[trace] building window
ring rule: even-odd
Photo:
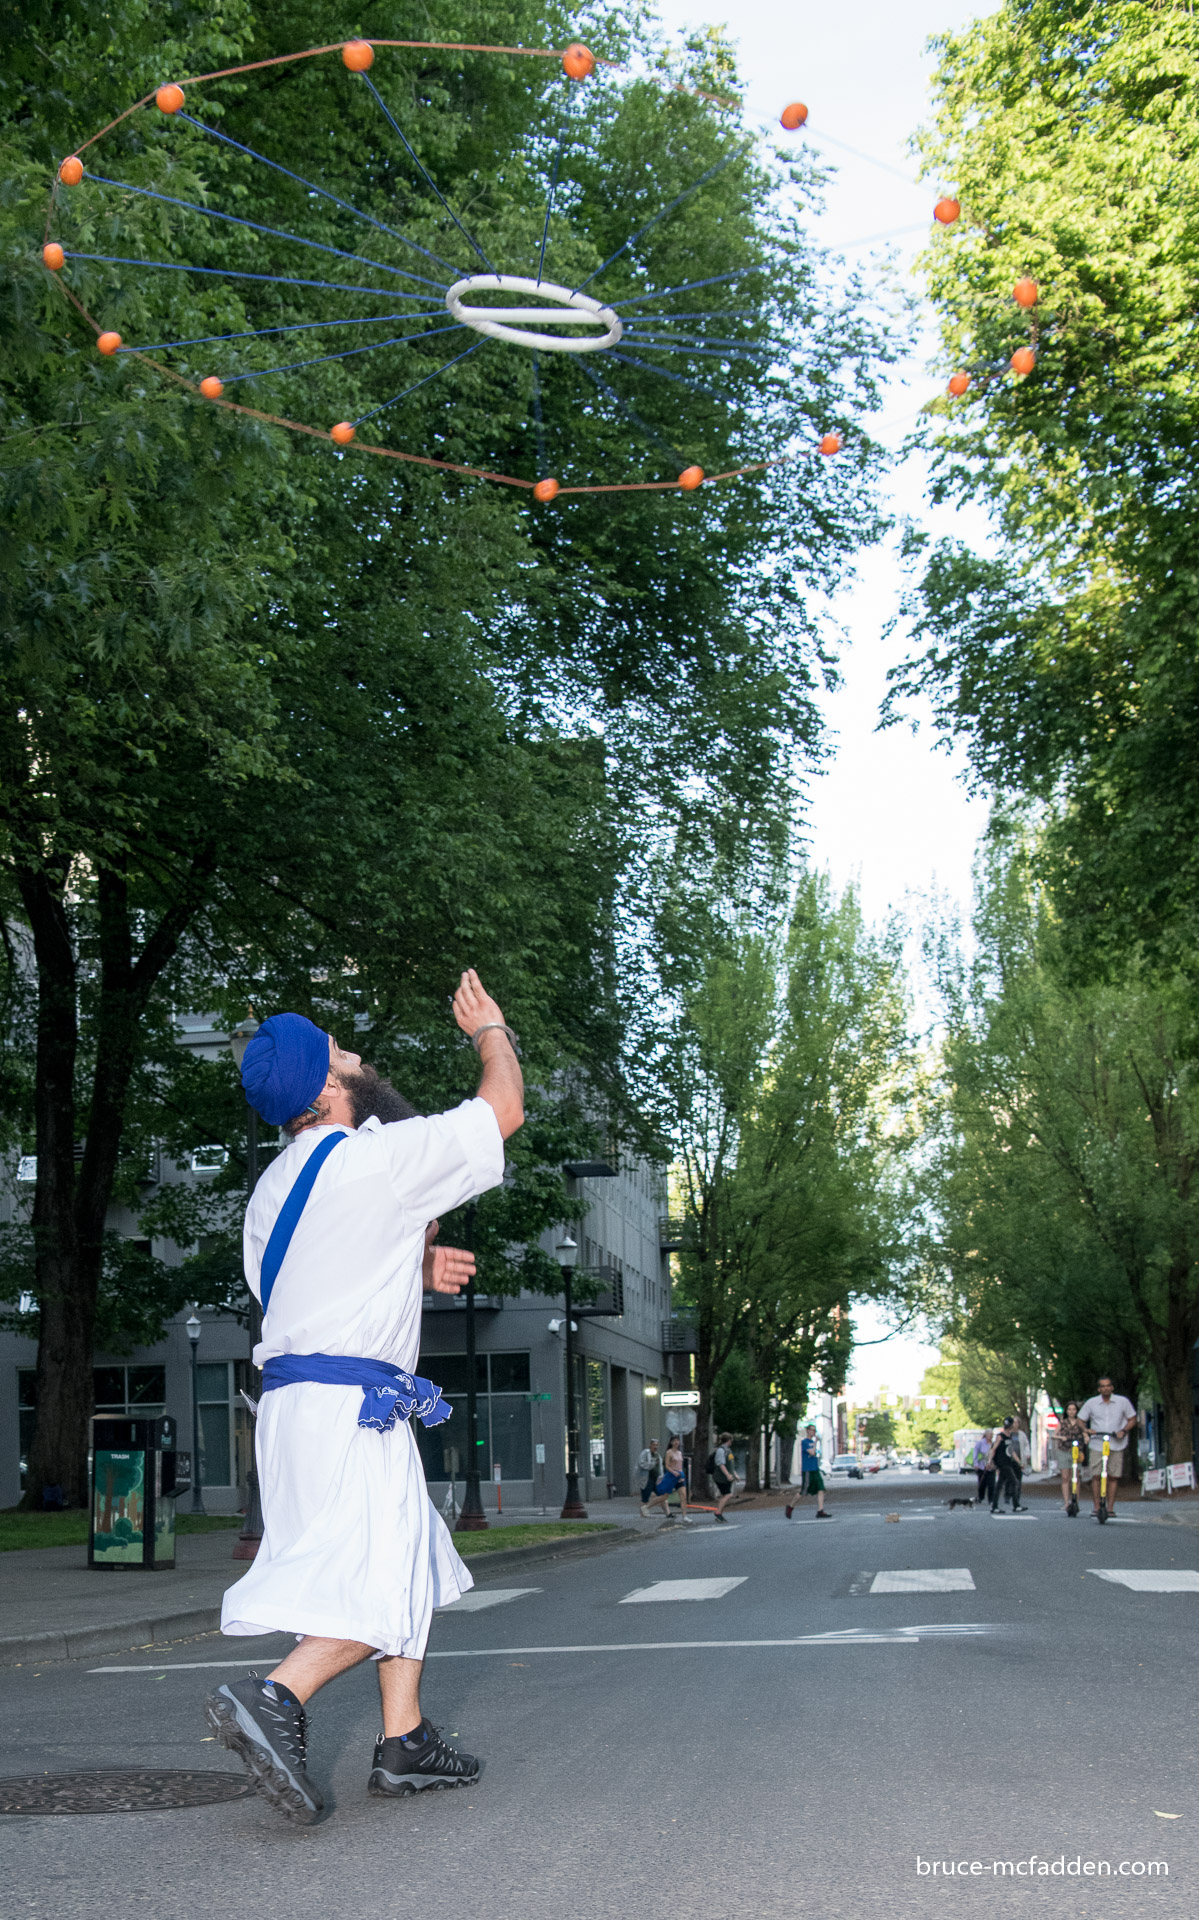
[[[94,1412],[147,1417],[161,1415],[165,1410],[165,1369],[160,1365],[114,1365],[93,1368]],[[36,1369],[22,1367],[18,1372],[18,1418],[21,1488],[25,1489],[28,1455],[32,1443],[36,1409]]]
[[[478,1437],[478,1471],[483,1478],[492,1478],[495,1464],[500,1466],[504,1480],[531,1480],[533,1472],[529,1392],[530,1360],[528,1352],[476,1355],[476,1376]],[[467,1396],[468,1381],[465,1355],[422,1356],[417,1371],[436,1382],[453,1409],[451,1420],[429,1430],[416,1423],[418,1443],[427,1479],[440,1481],[450,1478],[450,1454],[454,1455],[456,1476],[463,1477],[468,1467]]]
[[[200,1363],[196,1368],[196,1393],[199,1416],[202,1483],[207,1486],[224,1487],[232,1485],[231,1466],[233,1455],[231,1415],[230,1362]]]

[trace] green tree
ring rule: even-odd
[[[896,1442],[896,1423],[893,1415],[885,1410],[867,1414],[865,1424],[865,1435],[870,1447],[884,1450],[892,1448]]]
[[[329,1024],[369,1023],[373,1049],[426,1104],[462,1087],[463,1065],[440,1029],[455,967],[487,956],[537,1081],[576,1069],[605,1099],[619,1098],[621,940],[642,907],[648,857],[676,829],[742,850],[779,838],[794,755],[816,736],[809,686],[822,657],[805,590],[830,584],[873,520],[873,450],[861,439],[838,471],[783,468],[749,497],[730,487],[531,515],[525,493],[443,480],[426,469],[350,456],[203,403],[131,358],[107,362],[39,254],[55,162],[169,73],[189,74],[340,38],[346,24],[321,0],[279,12],[245,0],[199,11],[126,0],[102,14],[70,0],[31,0],[15,21],[0,82],[4,246],[0,590],[0,873],[17,1080],[32,1091],[19,1131],[39,1157],[32,1232],[40,1331],[38,1417],[30,1474],[81,1496],[91,1354],[102,1292],[105,1216],[120,1179],[129,1116],[157,1091],[183,1103],[171,1124],[181,1141],[224,1103],[218,1138],[237,1143],[240,1111],[228,1069],[188,1078],[171,1055],[170,1004],[231,1014],[298,1004]],[[727,113],[602,76],[562,158],[568,221],[555,231],[555,271],[591,272],[636,223],[652,145],[654,193],[725,163],[683,225],[662,220],[627,253],[612,295],[714,274],[744,275],[728,318],[749,350],[721,370],[726,402],[688,412],[688,455],[717,471],[869,403],[880,338],[854,296],[821,292],[812,249],[775,173],[740,148]],[[310,253],[150,197],[251,208],[260,223],[356,253],[363,232],[349,212],[205,133],[145,110],[105,137],[115,194],[90,178],[64,201],[60,231],[72,254],[187,260],[207,276],[70,261],[64,280],[133,343],[234,335],[335,317],[282,283],[230,278],[262,268],[295,276]],[[397,52],[388,71],[430,175],[472,217],[482,244],[536,254],[564,91],[553,63]],[[190,94],[189,106],[241,146],[311,164],[321,186],[436,253],[459,245],[441,202],[390,137],[364,89],[318,61]],[[521,356],[480,353],[387,413],[397,443],[502,472],[537,470],[530,365]],[[382,353],[268,377],[278,342],[258,331],[223,360],[279,413],[328,420],[391,403],[411,364]],[[548,370],[541,399],[544,433],[570,480],[636,461],[627,414]],[[568,38],[566,20],[530,0],[478,0],[424,16],[428,38],[545,45]],[[603,51],[667,57],[638,15],[582,18]],[[677,62],[679,78],[736,85],[726,49],[703,41]],[[637,408],[660,439],[677,430],[676,386],[649,380]],[[553,1123],[518,1150],[545,1210]],[[376,230],[370,243],[387,267],[410,266],[411,250]],[[381,37],[406,38],[411,23],[384,3],[369,24]],[[781,356],[801,340],[810,379],[797,383]],[[333,329],[304,334],[313,359],[339,348]],[[514,1201],[495,1198],[496,1263]],[[819,177],[801,153],[791,178],[805,192]],[[15,1012],[30,979],[37,1009]]]
[[[1190,4],[1136,0],[1008,0],[985,18],[939,41],[935,121],[922,138],[925,161],[961,198],[962,222],[939,236],[927,259],[927,283],[941,320],[945,366],[969,369],[974,383],[965,399],[930,408],[937,497],[982,502],[993,517],[994,551],[985,557],[948,542],[927,557],[917,608],[920,648],[899,677],[898,688],[922,687],[933,699],[942,726],[965,744],[979,780],[1051,804],[1042,846],[1073,965],[1086,973],[1140,945],[1191,974],[1196,946],[1196,624],[1196,469],[1199,429],[1193,314],[1199,294],[1199,134],[1192,109],[1199,54]],[[1038,358],[1031,377],[1012,378],[1007,359],[1032,333]],[[1011,298],[1017,277],[1033,277],[1041,298],[1028,315]]]
[[[1193,1026],[1187,984],[1132,967],[1122,980],[1079,985],[1063,974],[1053,916],[1018,853],[992,867],[976,921],[977,955],[948,985],[949,1031],[945,1054],[946,1108],[937,1154],[943,1241],[939,1257],[957,1303],[956,1328],[972,1346],[1003,1357],[1009,1390],[1046,1385],[1057,1402],[1089,1392],[1098,1373],[1108,1371],[1133,1398],[1153,1373],[1165,1407],[1172,1459],[1191,1457],[1192,1350],[1199,1335],[1199,1272],[1195,1188],[1199,1127],[1195,1071],[1184,1051]]]

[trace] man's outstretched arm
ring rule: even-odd
[[[506,1139],[524,1123],[523,1076],[513,1047],[505,1030],[504,1016],[498,1005],[484,990],[475,971],[470,968],[462,974],[453,1002],[454,1016],[462,1031],[472,1039],[483,1065],[477,1095],[493,1107],[502,1137]]]

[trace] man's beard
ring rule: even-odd
[[[358,1128],[369,1118],[374,1117],[385,1124],[417,1117],[417,1109],[386,1079],[381,1077],[371,1065],[363,1064],[355,1074],[340,1076],[350,1102],[353,1127]]]

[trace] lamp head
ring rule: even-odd
[[[246,1015],[230,1035],[230,1047],[235,1064],[240,1072],[246,1049],[259,1027],[259,1022],[250,1007]]]
[[[560,1268],[565,1271],[572,1271],[577,1264],[578,1252],[578,1245],[568,1231],[557,1245],[555,1251],[557,1262]]]
[[[198,1317],[193,1313],[188,1319],[185,1324],[188,1337],[193,1346],[197,1345],[201,1331],[201,1323]]]

